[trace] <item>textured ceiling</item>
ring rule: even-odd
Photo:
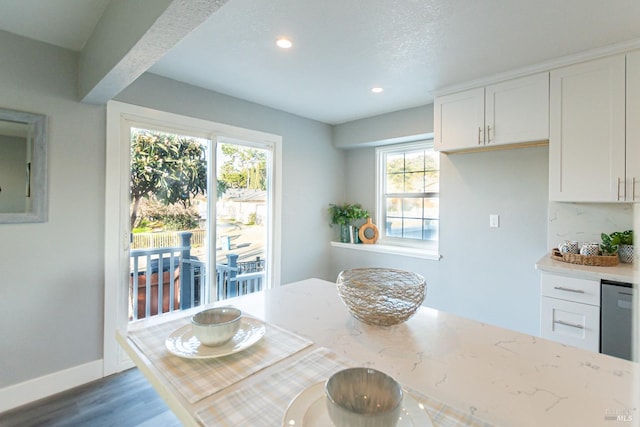
[[[430,103],[437,90],[523,68],[615,44],[640,41],[640,0],[634,0],[234,0],[230,0],[203,24],[181,41],[149,69],[153,73],[320,121],[333,124]],[[106,0],[60,0],[43,2],[39,0],[0,0],[0,28],[77,50],[85,44],[88,24],[95,23],[104,9]],[[287,51],[277,49],[273,41],[282,34],[291,37],[295,46]],[[380,94],[370,93],[371,86],[382,86],[385,90]],[[51,3],[60,7],[58,14],[49,10]],[[75,33],[73,41],[62,36],[69,32]],[[32,13],[36,4],[40,6],[40,13]]]

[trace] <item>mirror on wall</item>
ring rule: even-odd
[[[47,155],[46,116],[37,114],[4,109],[0,109],[0,223],[42,222],[47,220]]]

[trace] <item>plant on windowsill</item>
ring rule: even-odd
[[[340,241],[343,243],[350,243],[351,240],[349,227],[354,225],[353,222],[359,219],[364,219],[369,217],[368,213],[361,205],[356,203],[357,204],[344,204],[342,205],[330,204],[328,210],[331,220],[331,225],[340,225]]]

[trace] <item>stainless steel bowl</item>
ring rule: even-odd
[[[360,367],[361,368],[349,368],[335,373],[327,381],[325,385],[325,391],[328,414],[336,427],[391,427],[396,426],[402,409],[403,392],[400,384],[390,376],[378,370]]]

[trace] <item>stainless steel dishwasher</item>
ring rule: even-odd
[[[633,315],[634,293],[638,290],[630,283],[616,282],[605,280],[601,280],[601,317],[600,340],[600,352],[606,354],[626,359],[631,361],[632,356],[633,334]]]

